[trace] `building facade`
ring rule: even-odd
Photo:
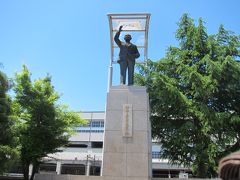
[[[51,154],[43,159],[43,162],[40,166],[39,173],[46,173],[67,174],[71,174],[93,176],[99,176],[101,173],[102,158],[103,148],[104,126],[105,112],[101,111],[95,112],[81,112],[81,118],[87,120],[87,124],[82,126],[75,129],[76,133],[69,139],[69,143],[68,147],[61,148],[62,152]],[[185,177],[191,172],[189,168],[181,167],[174,165],[170,165],[166,159],[160,159],[161,146],[159,142],[152,140],[152,171],[153,177],[165,177],[169,178],[183,176]]]

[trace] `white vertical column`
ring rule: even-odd
[[[29,174],[31,177],[33,169],[33,165],[31,164],[30,163],[29,170]]]
[[[87,159],[86,168],[86,176],[90,176],[90,168],[89,155],[87,155]]]
[[[56,168],[56,174],[59,174],[57,175],[61,174],[61,162],[59,161],[57,161]]]

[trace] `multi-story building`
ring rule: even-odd
[[[101,169],[102,159],[104,130],[104,126],[105,112],[81,112],[81,117],[89,122],[87,124],[76,128],[76,132],[69,140],[69,147],[61,148],[62,152],[51,154],[47,157],[43,159],[43,163],[41,164],[39,173],[47,173],[68,174],[72,174],[85,175],[89,176],[93,175],[97,176],[100,175]],[[181,167],[174,165],[169,165],[168,160],[160,159],[160,155],[161,147],[158,142],[153,140],[152,143],[152,165],[153,177],[178,177],[190,172],[190,168]]]

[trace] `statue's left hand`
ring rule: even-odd
[[[122,24],[119,28],[119,32],[121,32],[123,27]]]

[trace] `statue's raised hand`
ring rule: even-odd
[[[123,27],[122,24],[119,28],[119,32],[121,32]]]

